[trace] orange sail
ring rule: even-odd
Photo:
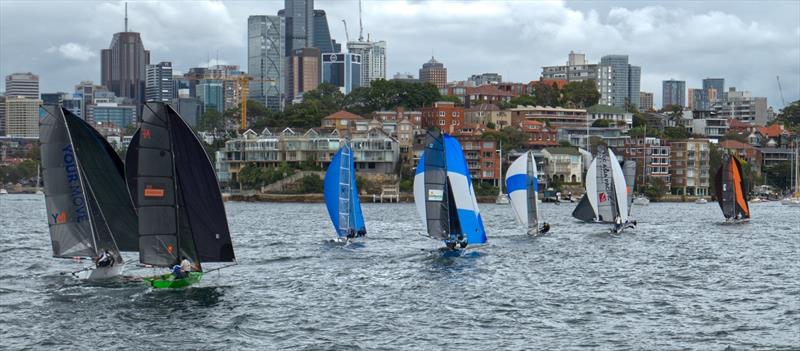
[[[735,193],[735,200],[737,204],[745,218],[750,218],[749,209],[746,199],[744,197],[744,193],[742,187],[742,180],[738,165],[735,157],[730,157],[730,168],[732,175],[733,185]]]

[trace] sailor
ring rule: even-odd
[[[98,257],[95,263],[97,267],[111,267],[114,265],[115,261],[114,257],[110,253],[107,249],[105,249],[102,254]]]
[[[353,228],[349,228],[347,233],[346,238],[351,239],[356,237],[356,233],[354,229]]]
[[[545,234],[549,231],[550,227],[550,225],[546,222],[545,222],[542,227],[540,231],[541,234]]]
[[[615,219],[614,224],[614,232],[617,233],[621,231],[622,228],[623,230],[623,225],[621,217],[617,216]]]
[[[366,233],[366,232],[365,228],[360,228],[362,229],[359,229],[356,235],[358,237],[365,237]]]
[[[172,273],[175,279],[181,279],[185,277],[185,275],[182,270],[181,265],[175,264],[172,269]]]

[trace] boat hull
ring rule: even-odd
[[[101,280],[114,278],[119,276],[123,272],[124,268],[124,264],[117,264],[111,267],[104,267],[94,268],[82,271],[74,274],[77,279],[82,280]]]
[[[144,278],[144,281],[151,287],[157,289],[174,289],[183,288],[198,283],[201,279],[203,275],[203,272],[189,272],[187,278],[175,279],[174,275],[170,273],[153,277]]]

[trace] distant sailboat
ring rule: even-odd
[[[465,248],[469,245],[482,244],[488,242],[480,214],[466,161],[460,144],[454,137],[434,131],[427,131],[425,151],[418,162],[414,182],[414,198],[418,212],[430,237],[445,242],[445,247],[441,249],[445,255],[458,255],[461,251],[456,247]]]
[[[126,159],[126,173],[139,214],[139,228],[140,262],[157,267],[172,267],[180,263],[185,256],[198,268],[179,280],[171,273],[144,279],[153,288],[181,288],[198,282],[203,274],[201,263],[216,262],[234,262],[235,258],[224,206],[213,167],[201,143],[192,130],[178,114],[169,105],[161,103],[149,103],[144,106],[141,127],[131,142]]]
[[[508,192],[511,199],[511,205],[518,223],[523,225],[527,225],[527,233],[534,236],[546,233],[549,229],[549,224],[545,223],[543,228],[539,228],[538,187],[538,173],[535,160],[532,151],[528,151],[516,159],[508,169],[505,181]]]
[[[591,163],[586,174],[586,192],[572,213],[573,217],[586,222],[595,223],[610,223],[614,224],[613,232],[618,233],[630,225],[628,219],[628,207],[629,203],[628,192],[623,171],[613,151],[602,145],[597,145],[597,155]]]
[[[46,207],[54,257],[67,258],[98,258],[107,250],[116,262],[110,266],[89,268],[73,273],[80,279],[100,279],[113,277],[121,274],[124,264],[120,251],[138,251],[138,221],[125,184],[122,162],[111,146],[96,130],[69,111],[58,106],[43,106],[44,116],[40,128],[40,140]]]
[[[735,223],[748,221],[750,218],[750,213],[747,198],[748,193],[746,183],[743,177],[741,163],[736,156],[726,154],[723,156],[722,163],[717,172],[715,178],[715,194],[720,207],[727,222]]]
[[[366,231],[357,188],[353,155],[349,143],[345,140],[343,145],[332,159],[325,176],[324,183],[324,196],[327,209],[335,230],[340,241],[348,241],[357,237],[362,237],[366,236]]]

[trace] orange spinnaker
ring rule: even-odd
[[[735,194],[735,198],[737,203],[742,210],[745,217],[750,218],[749,209],[745,200],[744,197],[741,186],[741,182],[742,182],[735,159],[732,156],[730,160],[731,164],[730,167],[732,175]]]

